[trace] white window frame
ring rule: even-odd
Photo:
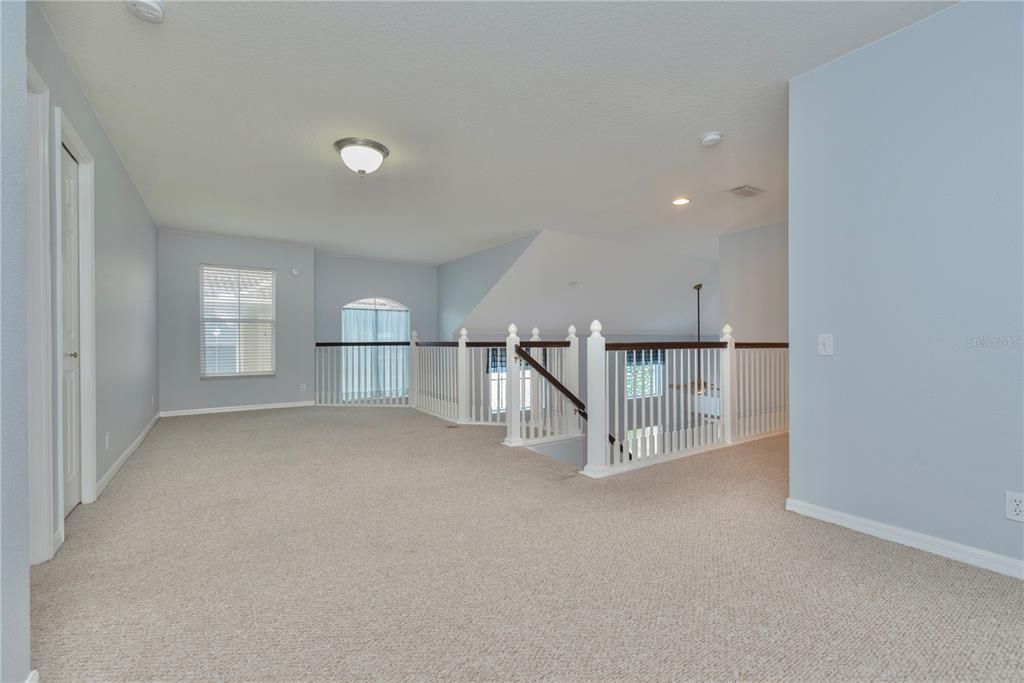
[[[199,375],[201,380],[207,380],[230,379],[252,377],[272,377],[276,375],[277,331],[276,303],[277,297],[276,283],[277,283],[276,269],[263,267],[208,263],[201,263],[198,270],[199,286],[199,334],[200,338]],[[272,312],[271,323],[272,338],[271,361],[272,369],[267,372],[258,372],[219,374],[210,375],[204,374],[205,344],[204,324],[208,321],[204,316],[204,268],[231,269],[241,271],[250,271],[267,272],[271,274],[271,284],[272,288],[271,301]],[[240,323],[245,321],[258,322],[267,322],[262,319],[245,319],[239,318],[234,321]],[[209,319],[213,322],[222,319]]]

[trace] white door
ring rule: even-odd
[[[63,350],[62,369],[63,395],[63,447],[64,511],[65,517],[81,500],[81,426],[79,346],[80,342],[79,297],[79,214],[78,163],[67,149],[63,147],[61,168],[62,182],[61,194],[62,200],[62,262],[61,266]]]

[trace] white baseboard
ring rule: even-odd
[[[156,413],[136,438],[125,450],[117,460],[99,480],[96,487],[96,497],[98,498],[107,485],[117,473],[124,463],[144,440],[152,428],[161,416]]]
[[[315,401],[305,401],[263,404],[244,405],[194,409],[163,411],[159,413],[159,417],[168,417],[218,413],[250,411],[315,406]]]
[[[26,683],[39,683],[40,679],[38,670],[32,670],[26,679]]]
[[[903,528],[894,526],[794,499],[789,497],[786,502],[787,510],[822,521],[828,522],[879,538],[922,550],[941,556],[1019,579],[1024,579],[1024,560],[1018,559]]]

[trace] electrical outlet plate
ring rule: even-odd
[[[819,333],[817,336],[817,354],[820,356],[831,356],[834,352],[834,348],[833,335],[830,333]]]
[[[1006,491],[1006,518],[1012,520],[1020,522],[1024,522],[1024,493]]]

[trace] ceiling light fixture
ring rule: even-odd
[[[681,206],[686,205],[690,203],[690,199],[683,197],[673,199],[672,204],[676,206]]]
[[[164,19],[164,10],[160,0],[127,0],[126,4],[129,11],[138,18],[151,23],[161,23]]]
[[[338,140],[334,143],[334,148],[340,155],[342,162],[350,169],[362,177],[379,169],[385,159],[389,154],[388,148],[382,144],[372,140],[352,137]]]
[[[701,140],[702,146],[707,147],[714,146],[722,142],[723,136],[721,132],[717,131],[709,131],[711,132],[704,133]]]

